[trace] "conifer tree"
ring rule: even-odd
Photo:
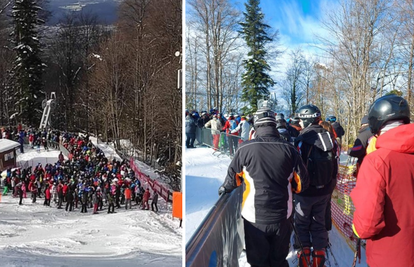
[[[41,110],[41,104],[44,97],[42,77],[45,66],[41,58],[41,46],[38,37],[38,26],[42,24],[42,20],[38,18],[38,13],[41,9],[37,4],[36,0],[16,0],[12,10],[13,25],[12,40],[16,56],[12,72],[13,84],[14,90],[16,94],[16,100],[15,107],[19,121],[31,125],[35,125],[40,122]]]
[[[245,72],[242,76],[242,84],[243,88],[242,95],[242,100],[249,103],[251,107],[245,107],[243,112],[253,112],[257,110],[258,99],[259,100],[270,95],[268,88],[273,86],[275,83],[268,73],[271,69],[266,60],[266,52],[265,45],[273,40],[268,33],[269,26],[263,22],[264,16],[259,5],[261,0],[250,0],[245,4],[247,12],[243,12],[245,19],[245,21],[240,24],[242,28],[241,33],[249,48],[248,59],[243,61]]]

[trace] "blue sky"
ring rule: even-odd
[[[299,47],[303,50],[305,54],[312,54],[322,52],[314,46],[319,43],[315,35],[326,36],[326,33],[322,26],[321,22],[324,18],[327,8],[338,1],[336,0],[261,0],[260,5],[265,16],[265,22],[270,25],[273,29],[278,29],[280,34],[280,46],[289,50],[298,48]],[[237,1],[237,6],[243,11],[245,11],[244,3],[248,1]]]

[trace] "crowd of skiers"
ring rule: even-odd
[[[114,213],[115,207],[121,209],[121,205],[125,205],[125,209],[132,209],[132,202],[143,209],[149,210],[149,201],[152,200],[152,210],[158,212],[158,195],[155,190],[151,196],[149,189],[144,189],[127,161],[108,160],[102,151],[93,145],[88,136],[84,136],[68,133],[49,132],[51,136],[69,151],[69,155],[67,161],[61,151],[55,164],[40,164],[26,168],[8,169],[4,183],[3,195],[9,191],[15,197],[19,197],[19,205],[23,205],[23,199],[29,196],[34,204],[40,198],[44,198],[44,206],[51,206],[51,202],[59,209],[63,209],[65,204],[65,210],[70,212],[80,207],[81,213],[86,213],[88,208],[93,208],[94,215],[106,205],[109,213]]]
[[[301,128],[292,143],[286,140],[276,128],[278,122],[273,110],[266,106],[261,108],[254,114],[253,123],[254,135],[247,141],[240,145],[230,165],[224,182],[219,189],[219,195],[227,193],[244,184],[243,202],[241,214],[243,218],[247,260],[251,266],[289,266],[286,260],[288,254],[291,232],[295,230],[296,238],[294,246],[298,249],[298,261],[300,267],[325,267],[326,255],[329,244],[328,231],[332,228],[331,215],[331,197],[337,181],[339,161],[340,141],[339,137],[343,130],[334,128],[335,117],[328,116],[323,122],[321,111],[314,104],[300,107],[291,122],[296,120]],[[376,100],[369,109],[367,116],[363,117],[360,131],[353,147],[349,152],[351,156],[358,157],[358,169],[356,174],[356,185],[350,194],[355,208],[352,227],[356,237],[366,239],[366,257],[369,266],[413,266],[414,258],[414,244],[409,237],[414,237],[414,226],[411,214],[414,209],[414,124],[410,124],[410,111],[408,103],[404,98],[394,95],[386,95]]]
[[[62,141],[62,136],[59,131],[45,130],[37,130],[31,127],[27,129],[23,129],[22,125],[20,124],[16,127],[1,127],[1,138],[15,141],[19,142],[20,146],[20,152],[24,154],[24,144],[27,143],[29,144],[31,148],[35,148],[39,150],[42,145],[46,151],[49,147],[53,147],[54,149],[58,149],[59,141]]]
[[[209,111],[201,111],[201,117],[199,112],[195,111],[190,112],[186,110],[185,118],[186,140],[186,148],[195,148],[194,142],[197,140],[198,145],[202,145],[203,139],[201,137],[203,129],[207,128],[211,129],[211,137],[214,151],[219,149],[220,138],[223,138],[223,147],[229,151],[230,156],[233,156],[240,143],[252,139],[254,132],[254,116],[250,114],[248,115],[242,114],[240,115],[234,112],[227,114],[218,113],[218,109],[214,108]],[[276,128],[283,139],[293,144],[295,139],[299,134],[303,127],[300,123],[300,119],[293,115],[286,119],[283,113],[275,113]],[[345,133],[344,129],[337,120],[335,116],[331,115],[326,118],[325,127],[328,127],[328,123],[332,128],[332,133],[340,145],[343,137]]]

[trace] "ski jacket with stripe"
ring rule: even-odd
[[[325,151],[333,150],[334,154],[339,158],[338,151],[339,153],[336,143],[333,142],[332,137],[329,132],[319,125],[310,125],[302,130],[299,135],[295,140],[295,145],[300,153],[305,166],[307,166],[308,158],[309,153],[313,146],[317,147],[322,150]],[[338,171],[338,159],[336,159],[336,165],[334,165],[335,169],[332,174],[332,179],[330,183],[325,185],[323,188],[318,188],[310,185],[308,189],[300,194],[303,196],[322,196],[327,195],[332,193],[336,185],[336,178]],[[308,179],[312,179],[311,177]]]
[[[265,224],[272,224],[280,222],[291,216],[292,210],[292,192],[298,193],[307,188],[309,183],[307,171],[303,163],[297,150],[290,144],[280,138],[276,128],[272,126],[269,127],[261,127],[257,129],[255,139],[244,142],[240,145],[228,169],[227,175],[223,185],[228,193],[237,187],[243,184],[243,200],[241,213],[244,219],[252,223]]]
[[[391,129],[378,137],[376,143],[377,150],[369,154],[365,157],[358,174],[356,186],[350,194],[355,207],[353,222],[356,233],[363,239],[368,239],[366,249],[367,263],[371,266],[414,266],[414,138],[414,124],[407,124]]]

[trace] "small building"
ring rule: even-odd
[[[20,145],[19,143],[8,139],[0,139],[0,170],[2,171],[7,169],[8,168],[12,168],[16,167],[16,163],[17,157],[16,150]]]

